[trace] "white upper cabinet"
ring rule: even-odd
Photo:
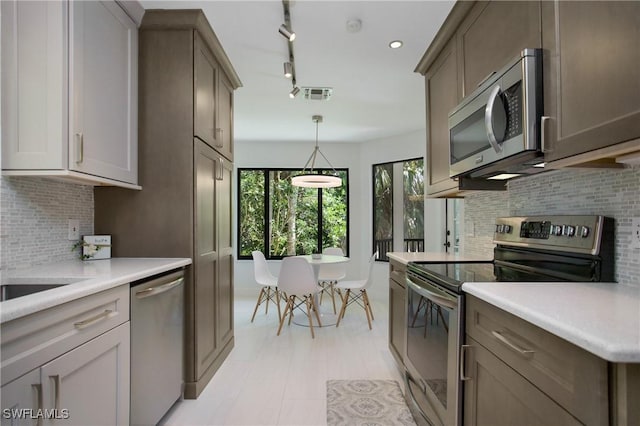
[[[116,2],[52,1],[26,2],[2,1],[2,141],[3,145],[2,162],[3,173],[7,175],[35,175],[60,177],[97,185],[117,185],[137,189],[137,28],[135,23]]]

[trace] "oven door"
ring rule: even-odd
[[[405,377],[406,396],[417,423],[435,425],[461,425],[461,388],[458,374],[463,321],[461,315],[462,295],[453,293],[427,280],[412,273],[407,274],[407,347],[405,364],[406,368]]]

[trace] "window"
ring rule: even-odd
[[[341,247],[348,256],[348,170],[342,169],[336,170],[344,182],[341,187],[320,189],[294,187],[291,183],[291,178],[302,171],[298,169],[238,169],[238,259],[250,259],[252,250],[262,251],[266,258],[278,259],[288,255],[319,253],[326,247]]]
[[[424,251],[424,163],[422,158],[373,165],[373,248],[379,252],[379,260],[389,261],[385,253],[392,251]]]

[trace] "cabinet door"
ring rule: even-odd
[[[515,57],[525,48],[536,48],[541,47],[540,12],[540,1],[492,1],[477,3],[461,24],[458,31],[458,50],[461,70],[463,97],[471,93],[490,74],[497,71],[511,59]]]
[[[216,147],[217,142],[216,137],[216,110],[217,106],[216,99],[218,76],[218,65],[211,52],[197,32],[194,32],[194,135],[212,147]]]
[[[0,389],[1,397],[1,405],[3,410],[1,418],[1,426],[15,426],[38,425],[37,419],[31,419],[28,413],[20,410],[37,410],[43,408],[42,392],[42,388],[40,380],[40,369],[38,368],[5,385]]]
[[[545,157],[548,161],[555,160],[609,146],[640,137],[640,42],[640,2],[623,2],[558,1],[554,2],[543,2],[543,42],[546,54],[543,59],[544,73],[544,104],[545,115],[550,117],[546,133],[549,144]]]
[[[224,74],[220,73],[218,92],[218,113],[217,124],[218,126],[216,135],[217,137],[217,148],[219,152],[229,160],[233,162],[233,88],[231,84]]]
[[[558,426],[567,425],[580,425],[581,423],[537,388],[481,345],[467,336],[467,343],[472,347],[466,348],[465,373],[472,378],[464,382],[464,422],[465,426],[536,425]]]
[[[428,195],[436,195],[455,191],[459,184],[449,177],[449,165],[450,161],[449,146],[448,113],[459,103],[460,95],[457,74],[457,61],[455,40],[450,40],[434,63],[425,74],[427,127],[427,166],[425,170]]]
[[[70,99],[69,169],[90,174],[136,184],[137,178],[137,26],[114,1],[92,2],[75,1],[70,3],[70,59],[69,63]]]
[[[127,425],[129,421],[129,373],[130,345],[129,321],[111,330],[44,365],[41,369],[44,403],[44,407],[68,410],[69,419],[59,420],[60,425]]]
[[[67,82],[66,78],[67,38],[67,2],[55,1],[1,1],[1,33],[2,123],[2,169],[66,169],[67,145]]]
[[[217,353],[216,318],[216,306],[217,302],[216,287],[218,260],[215,223],[216,217],[216,196],[215,192],[216,172],[219,155],[210,147],[198,139],[195,139],[195,224],[194,287],[195,295],[194,299],[196,352],[196,374],[199,379],[204,374],[215,358]]]
[[[394,279],[389,279],[389,347],[399,365],[404,366],[404,356],[406,344],[406,288]]]
[[[233,337],[233,259],[232,236],[232,190],[233,164],[219,156],[218,162],[216,186],[217,250],[218,256],[217,302],[216,306],[217,316],[216,330],[217,344],[221,350]]]

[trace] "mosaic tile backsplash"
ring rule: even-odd
[[[80,223],[80,235],[93,234],[94,211],[93,187],[34,177],[2,177],[0,181],[1,196],[0,201],[0,267],[4,270],[78,258],[78,252],[71,250],[75,241],[68,241],[68,219],[77,219]]]
[[[633,217],[640,218],[640,167],[624,169],[578,169],[550,171],[541,174],[513,180],[509,182],[507,192],[480,192],[468,195],[464,200],[465,254],[478,255],[485,254],[493,249],[493,219],[500,216],[514,216],[556,214],[589,214],[609,216],[615,218],[616,262],[616,281],[623,283],[640,286],[640,250],[629,248],[631,241],[631,221]]]

